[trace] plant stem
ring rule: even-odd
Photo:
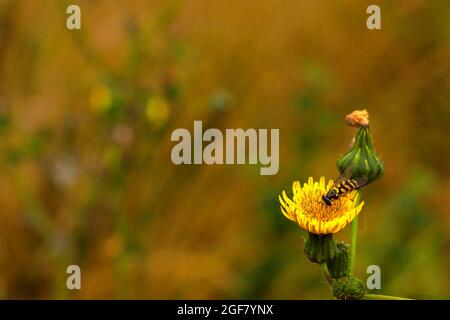
[[[366,300],[413,300],[413,299],[401,297],[384,295],[374,294],[365,294],[363,298],[361,299]]]
[[[332,285],[333,281],[333,279],[327,267],[326,263],[321,263],[323,264],[320,264],[321,269],[324,276],[330,286]]]
[[[357,240],[358,232],[358,217],[357,217],[352,221],[351,226],[351,234],[352,232],[351,241],[351,247],[349,269],[349,274],[352,275],[354,271],[355,262],[356,256]]]
[[[351,234],[352,232],[351,241],[351,249],[349,263],[349,268],[348,272],[350,276],[354,273],[354,269],[356,257],[357,242],[358,230],[358,216],[352,221],[351,226]],[[360,203],[361,195],[361,191],[358,191],[355,201],[358,202],[355,204],[359,205]]]

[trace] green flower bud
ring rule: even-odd
[[[317,234],[309,233],[308,237],[305,242],[304,251],[310,261],[318,264],[325,263],[332,259],[336,256],[337,248],[332,234]]]
[[[346,278],[342,278],[336,281],[333,285],[333,295],[337,298],[343,300],[352,300],[361,299],[365,293],[365,289],[364,284],[361,280],[353,276]]]
[[[379,178],[384,173],[384,165],[375,152],[369,126],[360,126],[356,134],[355,140],[349,151],[337,161],[337,166],[341,174],[349,167],[351,170],[351,177],[367,177],[368,179],[367,184]]]
[[[337,252],[335,258],[327,262],[327,267],[331,275],[334,279],[338,279],[344,277],[348,275],[349,259],[349,253],[348,246],[343,242],[339,242],[337,245]]]

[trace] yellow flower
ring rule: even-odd
[[[148,101],[146,105],[146,115],[148,120],[154,127],[158,128],[164,125],[168,119],[170,115],[170,108],[169,104],[166,100],[161,97],[155,96],[156,97],[151,97]]]
[[[113,98],[110,90],[107,86],[103,85],[96,85],[91,92],[89,100],[90,102],[91,107],[95,112],[99,113],[103,113],[105,112],[111,107]]]
[[[325,178],[321,177],[319,182],[314,182],[311,176],[306,183],[302,187],[299,181],[293,182],[293,200],[289,199],[284,190],[279,198],[282,213],[289,219],[297,223],[308,232],[320,235],[336,233],[341,230],[353,220],[360,212],[365,202],[362,202],[356,206],[355,196],[357,191],[353,191],[333,201],[332,205],[328,206],[323,203],[321,197],[330,189],[333,184],[333,180],[330,180],[326,186],[325,182]]]

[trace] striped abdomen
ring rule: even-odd
[[[322,200],[327,206],[331,206],[333,200],[337,200],[342,196],[350,192],[358,189],[364,187],[367,183],[367,178],[355,178],[353,179],[347,179],[340,182],[332,186],[326,194],[322,196]]]
[[[357,189],[358,188],[358,184],[356,180],[352,179],[348,179],[341,182],[332,189],[335,189],[338,196],[340,196],[350,192]]]
[[[353,179],[349,179],[341,182],[334,186],[327,192],[326,197],[326,198],[335,200],[344,195],[350,192],[359,188],[357,181]]]

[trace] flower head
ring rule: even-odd
[[[368,126],[369,124],[369,115],[367,110],[363,109],[364,110],[356,110],[346,116],[345,120],[347,124],[351,126],[356,127]]]
[[[358,128],[350,148],[337,162],[337,166],[341,174],[350,168],[351,178],[356,178],[367,177],[367,183],[371,183],[383,175],[384,171],[384,165],[375,151],[374,145],[369,126],[369,115],[367,110],[356,110],[346,116],[346,123],[351,126]]]
[[[284,190],[279,198],[281,205],[281,212],[289,219],[298,223],[300,227],[311,233],[320,235],[336,233],[341,230],[353,220],[360,212],[364,204],[364,201],[357,205],[355,199],[356,195],[356,191],[351,192],[334,201],[331,206],[325,205],[322,200],[322,196],[330,189],[333,184],[333,180],[330,180],[326,186],[325,182],[325,178],[321,177],[319,181],[314,182],[311,176],[306,184],[305,182],[302,187],[299,181],[293,182],[293,196],[292,201],[286,194]]]

